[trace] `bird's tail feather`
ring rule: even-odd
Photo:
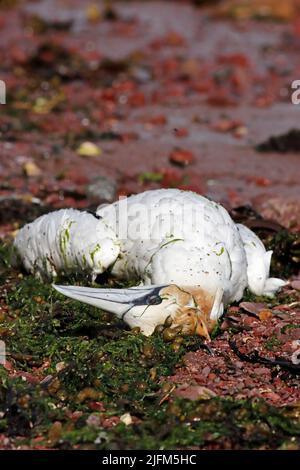
[[[287,282],[278,278],[268,278],[265,283],[264,288],[263,295],[271,297],[273,297],[276,292],[282,287],[287,284]]]

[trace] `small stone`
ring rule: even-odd
[[[61,362],[57,363],[55,367],[57,372],[58,372],[62,371],[65,367],[65,362]]]
[[[92,199],[99,201],[106,201],[111,202],[116,199],[117,191],[117,186],[115,182],[111,179],[107,177],[103,176],[99,176],[87,186],[87,195]]]
[[[244,137],[248,134],[248,130],[246,126],[238,126],[234,131],[234,135],[236,138],[240,138]]]
[[[99,6],[95,3],[89,4],[86,10],[86,14],[87,20],[91,23],[96,23],[100,21],[101,19],[101,12]]]
[[[297,279],[291,282],[291,287],[296,290],[300,291],[300,279]]]
[[[98,401],[94,402],[90,402],[88,405],[89,408],[93,411],[101,412],[105,411],[105,407],[103,403],[104,402]]]
[[[176,128],[175,130],[174,128],[174,133],[176,137],[180,138],[187,137],[189,134],[188,129],[184,128]]]
[[[267,305],[263,303],[247,302],[241,302],[238,306],[247,312],[257,315],[258,315],[260,311],[266,309]]]
[[[23,169],[25,174],[30,177],[33,176],[40,176],[42,172],[40,168],[33,162],[29,161],[30,162],[26,162],[23,166]]]
[[[177,388],[175,394],[176,396],[191,400],[208,400],[214,397],[216,397],[216,393],[204,386],[197,385],[193,385],[185,386],[187,385],[182,385]]]
[[[100,416],[92,414],[87,418],[86,423],[87,425],[91,427],[96,427],[96,428],[100,427],[101,423],[101,421]]]
[[[80,156],[91,157],[96,157],[101,155],[102,154],[102,150],[95,144],[87,141],[83,143],[78,147],[77,152]]]
[[[133,421],[131,416],[130,413],[126,413],[124,414],[120,417],[120,421],[124,423],[126,426],[131,425]]]
[[[176,149],[171,152],[171,153],[169,158],[170,162],[176,165],[183,167],[187,166],[193,163],[195,159],[194,155],[191,151],[180,149]]]
[[[268,309],[264,309],[260,311],[258,315],[260,320],[263,321],[267,320],[273,316],[272,311]]]
[[[147,68],[139,66],[136,66],[132,68],[131,75],[132,75],[134,79],[140,83],[144,83],[149,82],[149,81],[151,78],[151,74],[149,70]]]

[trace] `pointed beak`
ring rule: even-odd
[[[156,305],[162,302],[162,298],[159,296],[161,289],[166,286],[150,286],[148,287],[142,286],[124,289],[110,289],[92,288],[76,286],[61,286],[53,284],[53,287],[60,293],[68,297],[99,308],[116,315],[117,317],[122,318],[135,306],[143,306]]]

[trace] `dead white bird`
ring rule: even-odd
[[[252,231],[240,224],[235,224],[225,209],[220,205],[192,192],[173,189],[161,189],[142,193],[98,209],[97,214],[100,220],[90,214],[67,210],[46,215],[21,229],[15,241],[15,246],[25,266],[29,271],[54,275],[60,271],[89,269],[93,277],[106,269],[110,269],[112,275],[121,280],[135,279],[142,284],[137,287],[124,289],[101,289],[73,286],[53,286],[62,294],[113,313],[133,327],[140,327],[143,334],[150,335],[157,325],[164,323],[168,316],[173,320],[172,327],[180,327],[183,333],[190,334],[196,333],[208,337],[218,318],[222,315],[225,304],[240,300],[246,286],[256,295],[273,295],[285,282],[279,279],[268,277],[272,252],[266,251],[261,241]]]

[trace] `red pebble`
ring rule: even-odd
[[[176,165],[181,166],[185,166],[189,165],[193,163],[195,159],[194,155],[191,151],[180,149],[176,149],[171,152],[169,159],[170,162]]]

